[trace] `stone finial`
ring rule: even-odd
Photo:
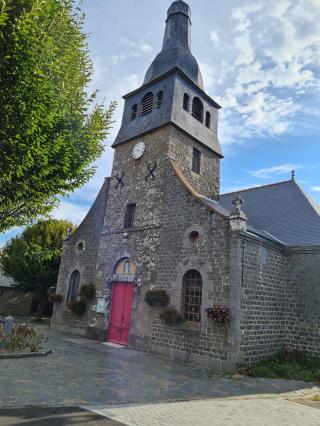
[[[234,210],[233,214],[239,214],[239,216],[242,212],[241,207],[244,202],[243,198],[238,194],[236,198],[232,201],[232,203],[235,207],[235,212]]]
[[[238,194],[234,200],[232,202],[235,207],[234,211],[230,214],[229,220],[231,231],[237,232],[246,231],[247,227],[247,218],[245,214],[242,210],[241,207],[244,202],[243,198]]]
[[[295,179],[295,170],[292,170],[291,174],[293,182]]]

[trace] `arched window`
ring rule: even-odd
[[[210,129],[211,125],[211,116],[210,112],[206,112],[206,119],[205,123],[206,127]]]
[[[153,98],[154,100],[153,94],[152,92],[148,92],[143,98],[141,102],[141,115],[143,116],[148,114],[152,112],[153,108]]]
[[[188,94],[186,93],[184,94],[183,105],[183,109],[187,111],[188,113],[190,109],[190,98]]]
[[[137,117],[138,109],[138,105],[136,104],[132,106],[131,113],[131,121],[135,120]]]
[[[70,279],[68,292],[67,299],[67,303],[69,303],[77,299],[78,294],[79,296],[80,284],[80,272],[77,270],[76,270],[72,272]]]
[[[161,107],[163,103],[163,91],[160,91],[157,95],[157,107],[158,109],[161,108]]]
[[[204,109],[202,101],[197,97],[196,96],[193,100],[192,109],[192,116],[202,123],[203,123],[203,111]]]
[[[201,275],[198,271],[194,270],[190,270],[184,275],[183,280],[183,306],[184,320],[192,322],[201,322],[201,314],[202,292],[202,279]]]

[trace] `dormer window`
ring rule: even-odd
[[[158,109],[161,108],[161,107],[163,103],[163,91],[160,91],[157,95],[157,107]]]
[[[153,108],[153,101],[154,99],[153,94],[152,92],[148,92],[143,98],[141,102],[141,115],[143,116],[148,114],[152,112]]]
[[[138,109],[138,105],[136,104],[132,106],[131,115],[131,121],[135,120],[137,117]]]
[[[194,97],[193,99],[192,110],[192,116],[202,123],[203,123],[203,115],[204,109],[202,101],[198,97]]]
[[[206,117],[205,124],[208,129],[210,129],[211,125],[211,116],[210,112],[206,112]]]
[[[190,98],[188,94],[186,93],[184,94],[183,105],[183,109],[188,112],[189,112],[190,108]]]

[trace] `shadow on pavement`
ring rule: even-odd
[[[33,408],[13,409],[0,409],[0,426],[18,426],[22,425],[27,426],[52,426],[75,425],[104,426],[120,426],[121,423],[112,420],[84,410],[77,407],[50,408],[38,407],[31,407]]]

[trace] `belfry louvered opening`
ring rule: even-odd
[[[196,96],[193,100],[192,109],[192,116],[202,123],[203,123],[203,113],[204,109],[202,101],[197,97]]]
[[[188,112],[189,112],[190,108],[190,98],[188,94],[186,93],[184,94],[183,105],[183,109]]]
[[[206,118],[205,123],[206,127],[210,129],[211,125],[211,116],[210,112],[206,112]]]
[[[161,108],[161,107],[163,103],[163,95],[164,97],[163,91],[160,91],[157,95],[157,107],[158,109]]]
[[[152,112],[153,108],[153,103],[154,97],[152,92],[148,92],[143,98],[141,102],[141,115],[143,116],[148,114]]]
[[[138,105],[136,104],[132,106],[131,115],[131,121],[135,120],[137,118],[138,110]]]

